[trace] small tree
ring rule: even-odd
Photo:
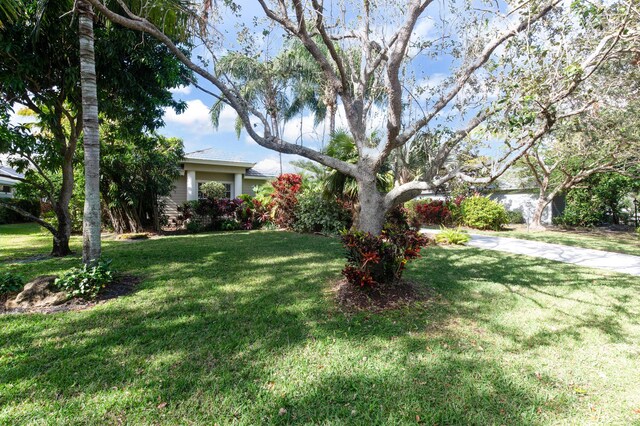
[[[212,198],[224,198],[226,195],[226,189],[223,183],[212,181],[203,183],[200,187],[200,191],[207,197]]]

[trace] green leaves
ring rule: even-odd
[[[62,291],[66,292],[72,297],[79,297],[93,299],[97,296],[99,292],[114,280],[114,274],[110,267],[111,260],[100,260],[96,265],[90,266],[86,264],[79,268],[73,268],[64,273],[54,281],[54,285]]]

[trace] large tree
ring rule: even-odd
[[[637,103],[617,108],[600,109],[591,113],[575,117],[572,121],[550,133],[543,143],[526,153],[524,159],[539,188],[539,196],[530,226],[534,229],[543,229],[542,218],[544,210],[556,196],[584,183],[597,174],[608,172],[616,172],[620,174],[631,174],[638,180],[637,168],[640,163],[640,127],[638,120],[639,109]]]
[[[159,231],[163,220],[163,199],[169,195],[180,172],[179,163],[184,154],[182,140],[174,138],[168,138],[154,134],[132,133],[113,123],[104,123],[101,129],[101,194],[108,220],[116,233],[139,232],[149,228]]]
[[[607,57],[637,45],[639,20],[633,4],[625,2],[597,6],[576,0],[570,7],[557,0],[538,0],[517,5],[491,4],[478,9],[465,2],[442,4],[429,0],[385,1],[258,0],[259,17],[255,20],[231,1],[223,2],[232,10],[224,12],[225,23],[238,19],[238,40],[220,40],[220,33],[212,29],[211,2],[204,2],[205,10],[193,10],[196,26],[194,33],[210,51],[206,61],[192,59],[176,48],[163,31],[150,23],[143,10],[127,9],[121,14],[102,0],[86,0],[115,23],[152,35],[166,44],[182,62],[215,88],[213,94],[235,110],[249,135],[261,146],[283,153],[301,155],[354,178],[359,188],[360,211],[358,229],[376,234],[381,231],[386,211],[428,189],[456,178],[486,182],[496,177],[534,145],[558,122],[584,108],[587,104],[573,105],[571,95]],[[244,97],[241,84],[233,75],[215,73],[220,47],[259,61],[268,60],[268,53],[256,39],[261,33],[273,38],[280,35],[300,42],[320,69],[328,90],[336,95],[358,155],[357,164],[346,162],[311,147],[285,140],[270,115],[274,99],[258,104]],[[419,179],[399,185],[388,192],[379,191],[376,176],[394,151],[410,143],[418,134],[444,128],[438,134],[435,161]],[[494,133],[500,128],[508,136],[504,154],[480,176],[475,164],[472,170],[455,161],[454,153],[481,124]],[[264,23],[262,28],[251,28],[249,22]],[[423,31],[431,22],[436,27],[434,32]],[[537,71],[536,76],[526,73],[530,68]],[[377,131],[379,138],[370,137]]]
[[[40,9],[37,0],[22,0],[24,15],[14,23],[0,30],[0,87],[2,95],[0,106],[5,116],[12,110],[24,106],[33,112],[37,121],[37,132],[5,120],[2,124],[3,137],[0,141],[0,153],[8,154],[10,163],[26,173],[25,183],[38,188],[42,198],[51,202],[57,218],[57,227],[39,220],[54,236],[53,255],[62,256],[69,254],[69,239],[71,232],[71,221],[68,207],[74,185],[74,165],[84,125],[79,83],[80,79],[78,41],[78,27],[72,24],[73,16],[66,13],[72,9],[72,2],[50,2],[47,8]],[[131,131],[156,128],[161,125],[165,106],[182,110],[185,105],[172,99],[170,88],[187,82],[187,71],[164,46],[151,38],[142,38],[136,32],[99,22],[96,26],[96,50],[101,53],[96,59],[98,79],[98,95],[103,116],[116,119]],[[50,179],[51,174],[60,175],[60,185]]]

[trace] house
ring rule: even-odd
[[[535,211],[539,195],[539,190],[535,184],[531,179],[523,178],[515,172],[507,172],[493,183],[484,187],[475,188],[476,191],[504,205],[507,211],[516,211],[521,213],[525,223],[530,224]],[[542,223],[546,225],[552,224],[554,218],[560,216],[563,212],[565,208],[565,199],[564,195],[558,195],[553,200],[545,209],[542,216]],[[417,198],[426,199],[443,200],[449,197],[447,191],[425,191]]]
[[[14,189],[15,185],[20,181],[18,180],[25,177],[21,174],[15,170],[6,166],[0,165],[0,198],[13,198],[14,194]]]
[[[228,198],[234,198],[242,194],[255,195],[253,188],[275,178],[276,174],[255,169],[256,163],[228,156],[214,149],[205,149],[197,151],[186,153],[180,165],[182,173],[174,183],[175,187],[170,196],[164,199],[166,204],[165,213],[169,218],[169,223],[174,223],[179,215],[178,208],[187,201],[196,200],[203,196],[199,189],[204,182],[215,181],[222,183],[226,188]]]

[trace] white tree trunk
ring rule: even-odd
[[[552,200],[552,198],[546,197],[542,194],[541,194],[538,199],[536,206],[530,225],[530,229],[535,230],[544,230],[546,229],[542,221],[543,214],[545,209],[549,204]]]
[[[101,221],[99,179],[100,147],[98,113],[97,84],[95,68],[94,36],[93,27],[93,11],[91,5],[83,0],[79,0],[77,6],[79,13],[79,34],[83,121],[84,135],[85,196],[83,226],[83,263],[88,264],[96,262],[101,257]]]
[[[368,232],[374,235],[379,235],[383,228],[387,211],[384,201],[384,196],[378,190],[375,176],[370,176],[365,179],[358,179],[359,192],[358,193],[359,211],[355,223],[355,228],[359,231]]]

